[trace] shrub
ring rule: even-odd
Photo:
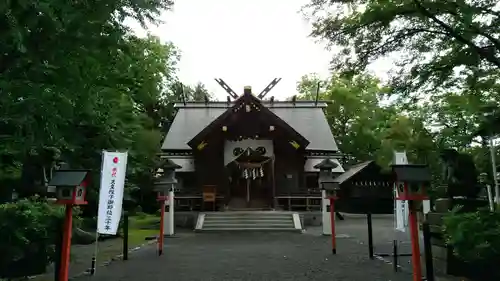
[[[42,273],[45,269],[48,263],[54,260],[55,254],[54,243],[62,225],[64,214],[64,207],[47,203],[44,199],[36,198],[19,200],[19,201],[0,205],[0,254],[0,277],[19,277]],[[73,224],[78,225],[81,221],[76,217]],[[77,209],[74,216],[77,217],[79,210]]]
[[[97,217],[84,217],[86,218],[82,218],[82,229],[91,231],[95,231],[97,227]]]
[[[500,212],[492,212],[488,209],[480,209],[475,212],[460,212],[460,207],[454,209],[443,218],[446,244],[452,247],[456,256],[465,261],[471,261],[497,259],[500,255]]]

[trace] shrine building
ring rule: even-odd
[[[193,211],[204,210],[212,211],[233,210],[291,210],[291,206],[302,207],[306,210],[314,207],[321,208],[318,183],[319,170],[313,167],[327,158],[339,165],[333,171],[335,176],[345,172],[339,161],[340,154],[323,109],[327,106],[327,102],[295,100],[285,101],[263,100],[266,91],[254,96],[250,87],[245,87],[243,94],[238,96],[228,87],[224,87],[229,94],[227,101],[181,102],[175,104],[176,114],[162,145],[162,157],[166,157],[182,167],[175,172],[178,182],[176,189],[176,209]]]

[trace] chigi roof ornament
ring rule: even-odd
[[[237,99],[239,98],[238,94],[223,80],[220,78],[215,78],[215,81],[229,94],[228,98],[228,102],[230,102],[230,98]],[[262,99],[280,82],[282,78],[274,78],[257,96],[257,98]],[[245,86],[244,89],[244,94],[251,94],[252,92],[251,86]],[[274,97],[272,97],[272,101],[274,101]]]

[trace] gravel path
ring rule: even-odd
[[[330,237],[318,235],[318,231],[309,231],[305,234],[291,233],[222,233],[200,234],[188,233],[179,235],[179,238],[166,239],[164,255],[160,257],[156,255],[154,246],[149,246],[131,255],[129,261],[119,261],[98,269],[96,276],[81,278],[96,281],[140,280],[205,281],[254,281],[258,280],[277,281],[282,280],[299,281],[303,280],[372,281],[408,281],[412,279],[407,273],[393,273],[391,267],[378,260],[369,260],[366,246],[361,244],[341,227],[350,223],[341,223],[339,229],[337,255],[332,255],[330,248]]]
[[[398,240],[398,254],[411,254],[411,241],[409,231],[405,233],[394,230],[393,215],[373,215],[372,218],[373,236],[374,252],[377,255],[392,254],[393,250],[393,240]],[[341,230],[353,235],[356,240],[365,245],[367,253],[368,251],[368,237],[366,215],[351,215],[347,214],[346,217],[347,222],[341,225]],[[405,256],[403,257],[398,257],[398,265],[401,270],[410,273],[412,272],[411,256]],[[425,262],[422,236],[419,245],[421,249],[422,260],[421,260],[423,275],[425,275]],[[388,256],[390,257],[382,257],[387,261],[392,263],[394,257]]]

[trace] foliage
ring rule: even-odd
[[[14,203],[8,203],[0,205],[0,227],[2,230],[0,234],[0,265],[0,269],[5,270],[12,263],[34,255],[41,254],[41,257],[48,256],[47,263],[54,259],[54,244],[57,233],[60,233],[64,216],[64,209],[62,206],[52,205],[38,198],[33,198],[29,199],[24,199]],[[77,218],[74,223],[74,227],[78,226],[80,222]],[[77,209],[74,217],[78,217],[79,212]],[[43,264],[44,267],[48,264]]]
[[[500,212],[492,212],[488,209],[481,209],[475,212],[460,212],[460,207],[454,209],[443,218],[446,243],[452,247],[455,255],[466,261],[487,260],[498,258],[500,254]]]
[[[483,94],[498,95],[500,67],[500,43],[499,36],[500,12],[497,1],[491,0],[452,1],[430,0],[402,0],[394,1],[372,0],[312,0],[305,10],[314,21],[313,37],[325,39],[340,49],[332,62],[333,69],[348,74],[358,73],[366,69],[367,65],[380,58],[394,58],[396,66],[391,84],[396,92],[410,94],[419,89],[431,90],[435,95],[435,89],[448,89],[465,90]]]
[[[136,229],[158,229],[160,221],[160,216],[154,215],[150,215],[142,213],[143,214],[138,214],[135,216],[131,216],[130,219],[130,227]]]
[[[500,47],[499,34],[500,12],[497,0],[478,1],[401,0],[397,1],[369,0],[312,0],[302,10],[313,23],[312,37],[327,41],[334,52],[334,58],[331,63],[332,69],[338,76],[347,78],[363,74],[370,64],[378,60],[389,60],[393,66],[386,89],[392,102],[392,110],[397,112],[400,129],[414,127],[427,142],[417,142],[417,146],[425,144],[412,152],[419,159],[434,165],[435,179],[439,173],[436,156],[427,152],[447,148],[454,148],[461,152],[471,153],[480,172],[485,172],[492,178],[488,157],[487,138],[500,131],[499,103]],[[389,149],[405,138],[384,143],[383,149]],[[395,130],[396,136],[403,137],[403,132]]]
[[[429,163],[432,159],[432,153],[435,149],[431,133],[426,128],[420,118],[406,115],[397,107],[387,102],[384,98],[387,89],[381,86],[378,80],[369,75],[360,75],[349,78],[333,75],[330,79],[322,81],[314,75],[304,76],[298,84],[299,98],[306,99],[314,99],[318,82],[321,82],[322,87],[319,92],[320,99],[331,102],[325,111],[329,123],[341,151],[349,155],[353,163],[374,159],[387,168],[392,159],[393,149],[406,150],[413,161],[423,163]]]
[[[75,3],[66,1],[44,1],[26,5],[14,1],[0,6],[0,21],[4,27],[0,37],[0,66],[0,186],[1,190],[15,188],[23,196],[29,196],[44,190],[43,170],[53,165],[53,161],[42,156],[47,147],[60,150],[61,158],[75,168],[92,169],[94,182],[89,191],[89,206],[86,210],[94,210],[97,190],[102,149],[129,151],[127,188],[136,190],[150,184],[153,164],[166,126],[173,116],[173,108],[169,105],[171,101],[179,99],[171,89],[176,79],[176,63],[180,57],[178,51],[172,43],[164,43],[154,37],[139,38],[131,33],[123,23],[125,17],[142,23],[155,22],[160,12],[170,8],[173,2],[164,0],[143,1],[121,1],[111,0]]]

